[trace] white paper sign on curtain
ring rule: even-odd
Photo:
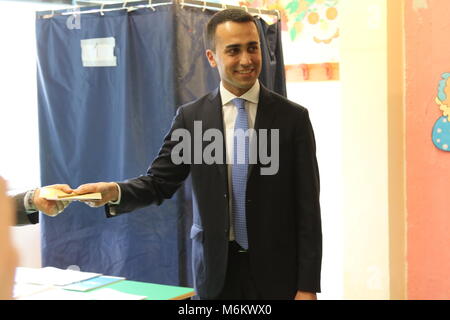
[[[109,37],[107,38],[101,38],[87,39],[81,40],[82,56],[83,67],[106,67],[117,66],[117,57],[114,56],[115,41],[115,37]]]

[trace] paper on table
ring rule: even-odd
[[[108,288],[104,288],[102,289],[98,289],[87,294],[92,297],[91,298],[91,299],[96,300],[143,300],[147,298],[146,296],[142,296],[126,293],[121,292],[113,289]]]
[[[31,283],[36,284],[51,285],[62,286],[78,282],[100,276],[101,274],[97,273],[93,273],[83,272],[71,270],[65,270],[52,267],[48,267],[39,269],[32,268],[16,267],[15,283]]]
[[[71,291],[67,291],[62,289],[53,287],[51,289],[22,297],[20,297],[16,300],[93,300],[86,293]]]
[[[104,286],[115,283],[126,279],[123,277],[104,276],[100,276],[94,278],[83,281],[76,283],[75,283],[62,287],[66,290],[79,291],[87,291]]]
[[[58,288],[52,288],[52,289],[34,294],[27,296],[19,298],[18,300],[142,300],[148,297],[131,294],[125,293],[115,290],[107,288],[95,290],[87,293],[83,292],[71,291],[65,290]]]
[[[23,283],[16,283],[14,286],[13,291],[13,295],[14,299],[18,299],[45,291],[53,288],[52,286],[46,285],[35,284]]]
[[[62,200],[66,201],[85,200],[101,200],[102,198],[101,193],[91,193],[79,195],[77,194],[69,194],[64,192],[60,190],[49,187],[45,187],[40,190],[40,197],[44,198],[48,200]]]

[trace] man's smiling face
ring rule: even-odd
[[[237,96],[242,95],[252,87],[256,81],[261,71],[261,52],[258,32],[255,23],[249,22],[238,23],[236,22],[228,21],[217,26],[215,37],[215,53],[211,50],[207,50],[206,54],[212,67],[217,67],[223,84],[226,89]]]

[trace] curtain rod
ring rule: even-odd
[[[23,3],[29,2],[30,3],[35,3],[54,4],[69,5],[74,5],[75,1],[69,0],[10,0],[8,1]],[[89,5],[98,5],[102,4],[100,2],[96,2],[96,0],[92,1],[88,1],[78,0],[76,1],[77,5],[84,5],[82,6]]]
[[[231,9],[243,9],[250,13],[253,13],[261,15],[275,15],[279,20],[281,17],[281,13],[277,10],[271,10],[255,8],[245,6],[241,6],[231,5],[223,3],[219,3],[203,1],[193,0],[177,0],[178,4],[182,7],[185,5],[189,5],[203,8],[216,10]]]
[[[215,10],[232,9],[243,9],[252,14],[267,15],[273,15],[280,19],[281,17],[279,10],[271,10],[255,8],[244,6],[240,6],[196,0],[175,0],[172,2],[166,2],[147,0],[133,0],[131,1],[124,1],[123,3],[103,4],[90,5],[79,7],[78,6],[68,10],[65,9],[61,10],[50,10],[37,12],[39,18],[47,19],[57,15],[67,15],[91,13],[96,13],[100,12],[102,14],[109,11],[126,10],[130,12],[142,8],[152,8],[163,5],[178,4],[183,8],[184,6]],[[77,9],[84,9],[81,11],[73,11]]]

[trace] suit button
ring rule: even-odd
[[[251,203],[253,201],[251,199],[247,199],[246,201],[247,203]]]
[[[224,194],[224,198],[227,198],[227,194]]]

